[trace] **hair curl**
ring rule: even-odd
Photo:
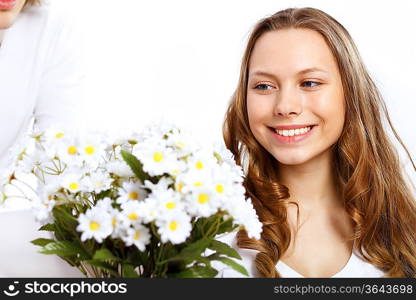
[[[287,187],[278,183],[275,158],[258,143],[249,127],[246,98],[249,60],[256,42],[260,36],[266,32],[288,28],[302,28],[314,30],[322,35],[334,56],[341,74],[346,106],[345,124],[339,140],[333,147],[338,181],[346,209],[354,225],[354,246],[361,258],[384,271],[387,277],[416,277],[416,203],[411,191],[404,178],[398,155],[383,126],[383,121],[387,122],[393,133],[406,152],[416,171],[413,160],[391,123],[385,104],[375,84],[368,74],[353,40],[345,28],[333,18],[320,10],[312,8],[295,9],[291,8],[279,12],[258,22],[251,34],[242,61],[238,85],[227,111],[223,126],[223,136],[228,149],[234,154],[237,163],[245,167],[246,175],[244,184],[263,225],[263,232],[260,241],[249,238],[243,229],[237,234],[237,243],[240,248],[259,250],[255,260],[256,267],[262,277],[281,277],[275,267],[281,256],[288,248],[292,237],[287,219],[286,206],[289,202],[289,191]]]

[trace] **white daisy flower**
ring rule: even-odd
[[[64,147],[70,137],[75,135],[68,132],[59,128],[50,128],[42,134],[33,136],[35,139],[37,141],[44,146],[42,150],[48,157],[53,158],[59,154],[59,149]]]
[[[112,219],[109,213],[102,209],[93,208],[87,210],[85,214],[81,214],[78,218],[79,225],[76,227],[77,231],[82,232],[81,237],[81,241],[85,241],[88,239],[94,238],[98,243],[100,243],[111,234],[113,230],[112,223]]]
[[[83,183],[86,187],[86,190],[90,192],[100,193],[101,192],[110,189],[112,184],[113,180],[109,175],[108,173],[101,171],[98,171],[90,173],[90,175],[83,178]]]
[[[134,174],[129,166],[123,161],[113,160],[115,161],[110,161],[106,163],[106,167],[108,171],[109,172],[114,174],[120,177],[132,177],[135,175]]]
[[[223,141],[221,142],[216,142],[214,145],[214,152],[220,157],[222,162],[224,162],[229,165],[235,165],[235,161],[233,153],[228,149],[226,147]]]
[[[45,131],[43,135],[46,140],[47,143],[55,144],[61,142],[68,134],[68,132],[67,131],[62,129],[63,128],[56,128],[50,127]]]
[[[200,150],[200,151],[193,153],[193,155],[189,158],[188,162],[188,166],[191,171],[196,171],[201,172],[209,170],[215,165],[217,164],[216,158],[214,156],[213,152],[208,150]]]
[[[240,185],[236,183],[233,176],[228,168],[223,169],[222,165],[217,167],[213,168],[212,173],[212,179],[211,183],[214,191],[214,196],[220,199],[225,199],[230,196],[235,194],[239,189]],[[244,194],[244,188],[243,190],[243,196]]]
[[[167,171],[168,174],[174,177],[179,176],[179,175],[185,173],[188,168],[187,164],[182,160],[175,160],[177,161],[173,161],[171,167],[172,168]]]
[[[157,219],[164,218],[168,215],[177,213],[179,211],[183,211],[184,205],[181,200],[180,194],[179,194],[172,189],[170,188],[166,190],[158,190],[152,193],[149,197],[149,202],[152,201],[156,203],[156,207],[157,213],[156,212]]]
[[[202,187],[192,191],[189,195],[186,196],[187,204],[187,211],[193,216],[197,216],[208,217],[216,213],[220,204],[218,200],[214,195],[212,188]]]
[[[143,208],[142,210],[143,205],[142,202],[136,201],[132,200],[134,201],[128,201],[122,204],[121,207],[122,211],[120,212],[127,218],[123,221],[125,221],[126,225],[130,225],[136,223],[136,222],[140,222],[143,215]]]
[[[36,201],[32,202],[32,210],[33,214],[35,217],[36,221],[42,224],[45,224],[53,222],[52,211],[56,203],[56,201],[52,198],[51,199],[44,201],[46,200],[40,201]]]
[[[127,229],[130,226],[126,220],[127,217],[122,214],[119,210],[112,207],[112,200],[109,198],[104,198],[104,199],[98,202],[97,201],[96,207],[104,209],[110,216],[111,218],[111,223],[113,230],[112,235],[111,233],[111,238],[118,238],[124,235]]]
[[[146,188],[150,189],[153,193],[160,191],[163,191],[168,189],[170,185],[174,182],[171,178],[167,177],[163,177],[155,184],[148,180],[145,180],[144,184]]]
[[[97,201],[95,205],[96,208],[102,209],[106,211],[109,211],[113,209],[112,202],[113,204],[113,200],[111,198],[107,197],[106,197],[102,199]]]
[[[76,193],[84,189],[84,185],[81,176],[78,172],[69,172],[71,173],[66,173],[62,174],[61,179],[61,186],[66,189],[72,193]]]
[[[134,148],[133,153],[143,164],[143,170],[151,176],[158,176],[168,172],[177,168],[176,163],[177,159],[173,150],[167,147],[165,143],[158,140],[149,140],[143,143],[140,143]]]
[[[34,151],[31,153],[24,154],[18,164],[18,170],[25,173],[31,173],[34,168],[36,167],[40,167],[44,164],[49,161],[49,158],[44,151]]]
[[[79,146],[79,152],[82,159],[86,162],[93,167],[97,167],[102,160],[105,154],[105,145],[102,139],[103,137],[99,133],[95,134],[90,134],[81,138]]]
[[[189,134],[190,133],[180,132],[179,129],[175,129],[173,130],[167,134],[167,145],[171,147],[177,152],[177,156],[179,157],[183,157],[188,155],[197,150],[197,144],[195,141],[196,139]]]
[[[248,236],[252,238],[259,239],[262,231],[262,224],[259,220],[256,212],[252,204],[251,199],[245,200],[243,196],[238,198],[230,198],[226,203],[226,209],[229,214],[233,219],[233,223],[241,225],[247,230]]]
[[[141,187],[143,186],[138,182],[124,182],[123,181],[121,189],[120,187],[118,191],[119,196],[116,201],[120,204],[133,200],[140,200],[138,201],[144,200],[147,196],[147,191]]]
[[[208,187],[212,185],[212,174],[209,169],[205,169],[204,171],[199,171],[191,170],[177,177],[176,179],[178,183],[182,183],[183,185],[181,188],[181,192],[184,193],[188,193],[196,189],[198,189],[202,187]]]
[[[179,244],[185,241],[189,236],[192,229],[191,218],[186,214],[181,212],[179,213],[170,215],[162,220],[155,221],[158,228],[158,233],[160,234],[162,243],[170,242],[174,244]]]
[[[59,146],[56,152],[59,159],[70,167],[81,167],[83,162],[80,156],[80,146],[79,142],[77,138],[72,136],[64,136],[62,144],[59,144]]]
[[[133,228],[128,228],[126,232],[125,236],[122,237],[122,240],[126,243],[126,247],[127,246],[135,245],[140,251],[145,251],[146,245],[150,243],[150,240],[151,236],[148,228],[140,224],[135,224],[134,223]]]
[[[143,220],[142,218],[142,223],[147,224],[154,221],[158,215],[159,211],[158,210],[158,202],[151,198],[146,198],[142,204],[141,210],[142,209],[141,213]]]

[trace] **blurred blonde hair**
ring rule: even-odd
[[[25,8],[27,6],[37,5],[40,5],[41,4],[41,0],[26,0],[25,4]]]

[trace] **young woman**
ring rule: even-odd
[[[34,119],[37,128],[42,129],[53,125],[61,127],[77,127],[75,115],[77,104],[81,102],[82,89],[81,52],[80,39],[73,26],[65,16],[50,9],[49,5],[36,0],[0,0],[0,147],[0,169],[8,164],[8,151],[27,131]],[[82,274],[75,269],[70,267],[58,258],[37,253],[38,249],[29,242],[38,236],[37,227],[29,209],[11,197],[5,207],[0,207],[0,239],[3,244],[0,250],[0,277],[49,277],[78,276]]]
[[[227,146],[233,153],[237,162],[244,166],[246,173],[245,186],[263,224],[262,238],[258,240],[249,239],[243,230],[227,239],[239,247],[252,276],[271,277],[416,277],[416,203],[409,186],[404,179],[398,156],[382,122],[386,120],[398,140],[404,146],[391,124],[385,105],[379,92],[364,66],[354,42],[345,28],[326,13],[312,8],[283,10],[259,22],[252,32],[243,58],[239,82],[226,115],[224,126],[224,138]],[[224,273],[223,276],[237,276],[236,273]]]

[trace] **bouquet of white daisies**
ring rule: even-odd
[[[218,236],[243,227],[250,237],[259,239],[262,227],[250,200],[245,198],[242,169],[236,165],[230,152],[222,145],[203,147],[189,134],[172,125],[157,124],[148,127],[142,131],[115,137],[102,133],[78,135],[58,130],[50,130],[30,136],[30,142],[16,159],[15,168],[8,178],[8,183],[15,186],[22,193],[21,197],[30,198],[35,216],[42,226],[39,230],[52,231],[51,239],[40,238],[31,242],[41,248],[40,253],[57,255],[89,277],[214,277],[218,272],[210,263],[217,260],[246,275],[247,271],[237,261],[242,258],[233,248],[217,240]],[[32,174],[36,179],[36,188],[18,178],[19,173]],[[23,186],[29,186],[33,191],[33,196],[29,196]]]

